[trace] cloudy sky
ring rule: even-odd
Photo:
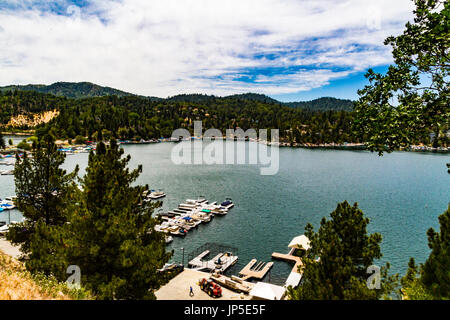
[[[249,92],[263,93],[283,101],[308,100],[322,96],[330,96],[355,99],[357,89],[365,85],[364,72],[371,67],[381,72],[392,62],[390,48],[382,44],[387,36],[400,34],[408,20],[412,20],[413,3],[409,0],[153,0],[81,0],[75,1],[1,0],[0,8],[0,85],[37,83],[48,84],[59,81],[87,81],[116,88],[138,94],[165,97],[183,93],[200,93],[220,95]]]

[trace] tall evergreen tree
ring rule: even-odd
[[[32,272],[39,271],[48,274],[52,273],[61,277],[65,270],[63,259],[60,254],[63,247],[60,235],[67,221],[69,198],[76,187],[73,183],[78,171],[78,166],[70,174],[60,167],[65,159],[65,155],[57,149],[52,136],[46,135],[41,140],[34,142],[30,158],[25,152],[23,158],[17,155],[14,173],[17,201],[17,206],[25,219],[20,223],[11,225],[8,235],[8,239],[15,244],[21,245],[21,250],[25,259],[27,268]]]
[[[450,205],[446,212],[439,216],[440,228],[440,233],[435,232],[431,227],[427,232],[428,238],[428,245],[432,250],[424,265],[417,266],[413,258],[411,258],[408,266],[408,270],[406,274],[402,279],[402,287],[401,291],[403,298],[411,300],[423,300],[446,299],[450,299]]]
[[[321,300],[348,299],[352,300],[361,299],[377,299],[391,292],[396,282],[396,276],[388,277],[387,272],[389,265],[380,269],[380,289],[369,289],[366,282],[371,274],[367,274],[368,267],[372,265],[375,259],[379,259],[382,255],[380,249],[381,235],[377,233],[367,235],[367,226],[369,221],[355,203],[352,208],[346,201],[338,204],[336,210],[331,213],[331,220],[322,219],[318,233],[314,232],[312,224],[307,225],[305,234],[310,240],[311,247],[302,258],[303,266],[303,279],[301,285],[295,289],[290,288],[288,292],[292,299],[309,300],[316,299]]]
[[[427,231],[428,239],[428,244],[432,251],[423,266],[421,279],[423,283],[432,295],[437,298],[450,298],[450,205],[446,212],[439,216],[440,229],[440,233],[436,232],[431,228]]]
[[[108,147],[101,141],[97,146],[96,151],[90,153],[86,174],[81,181],[82,191],[77,206],[74,210],[70,223],[72,238],[69,245],[69,263],[80,266],[82,284],[93,292],[99,299],[141,299],[154,298],[153,290],[159,288],[163,280],[157,273],[157,269],[169,260],[170,254],[165,251],[165,244],[164,235],[153,230],[157,221],[151,216],[155,206],[143,200],[142,194],[147,187],[132,185],[138,177],[142,170],[142,165],[131,171],[127,168],[130,156],[122,158],[123,151],[113,139]]]

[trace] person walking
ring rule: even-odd
[[[192,296],[193,298],[194,294],[192,286],[190,286],[190,291],[189,294],[191,298]]]

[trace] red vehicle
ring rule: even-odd
[[[216,298],[218,298],[222,296],[222,290],[221,286],[217,284],[210,279],[206,279],[204,277],[201,281],[200,279],[200,288],[210,296]]]

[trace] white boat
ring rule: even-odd
[[[165,243],[168,244],[172,242],[173,241],[173,237],[169,236],[166,236],[165,239]]]
[[[3,233],[8,232],[9,228],[9,225],[4,225],[0,227],[0,233]]]
[[[180,227],[181,228],[185,229],[189,231],[191,228],[191,226],[187,225],[185,220],[184,219],[176,218],[177,219],[172,219],[172,221],[169,220],[169,223],[173,223],[172,224]]]
[[[10,224],[6,224],[1,226],[0,229],[0,234],[1,234],[5,235],[9,230],[10,225],[18,223],[18,221],[11,221]]]
[[[194,213],[192,216],[192,218],[199,220],[203,221],[201,222],[206,222],[206,223],[211,221],[212,217],[212,215],[204,212],[199,211],[199,212]]]
[[[160,191],[152,191],[147,197],[152,200],[154,200],[162,198],[166,196],[166,194],[164,192]]]
[[[186,230],[177,226],[172,226],[168,228],[170,234],[177,236],[185,236],[187,232]]]
[[[2,208],[4,210],[10,210],[16,208],[16,206],[13,201],[4,200],[0,200],[0,208]]]
[[[196,204],[182,203],[177,206],[181,209],[185,208],[186,209],[194,209],[198,207],[198,205]]]

